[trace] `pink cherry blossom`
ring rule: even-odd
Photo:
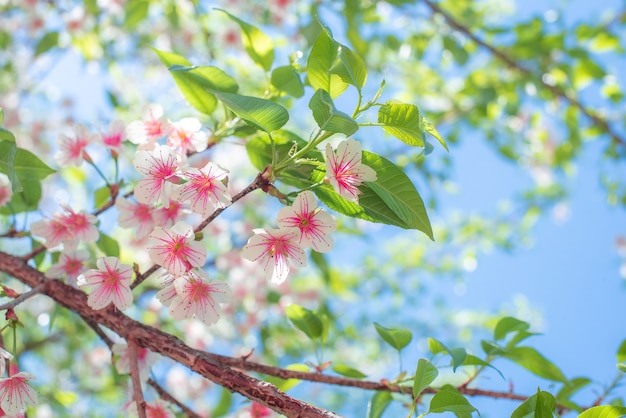
[[[141,149],[152,149],[157,140],[169,134],[172,128],[170,122],[163,117],[163,108],[159,105],[153,104],[148,106],[143,116],[143,120],[139,121],[135,121],[129,124],[126,129],[126,135],[129,141],[140,146]]]
[[[169,310],[172,316],[176,319],[183,319],[196,318],[208,325],[212,324],[218,321],[221,315],[221,310],[220,303],[227,303],[230,301],[231,291],[226,283],[211,282],[208,273],[202,270],[191,270],[184,275],[173,279],[167,287],[174,287],[175,295],[167,299],[162,296],[167,293],[171,293],[171,289],[161,294],[162,299],[169,305]]]
[[[83,160],[86,155],[85,148],[94,141],[95,135],[91,134],[84,125],[75,127],[73,135],[69,136],[64,134],[59,135],[58,141],[59,151],[55,154],[54,158],[58,165],[62,167],[69,165],[81,165]]]
[[[159,203],[165,205],[169,204],[169,200],[166,190],[165,185],[168,180],[175,177],[179,168],[178,160],[170,148],[166,146],[156,146],[153,151],[137,151],[134,161],[134,165],[138,171],[146,177],[138,182],[135,188],[134,193],[135,198],[141,203],[153,205]]]
[[[94,225],[98,221],[97,217],[82,210],[76,214],[70,207],[64,205],[65,212],[64,216],[74,241],[79,240],[86,243],[96,242],[99,238],[98,228]]]
[[[334,153],[330,144],[326,144],[326,175],[330,183],[338,194],[342,197],[353,202],[358,203],[358,196],[361,192],[357,187],[364,182],[376,181],[376,172],[368,166],[361,163],[362,155],[361,148],[361,144],[355,140],[349,139],[340,143]]]
[[[162,227],[155,227],[153,232],[149,235],[150,241],[148,251],[152,261],[164,267],[167,271],[176,276],[182,275],[194,267],[199,267],[203,266],[206,260],[206,250],[203,243],[194,240],[195,236],[193,229],[191,226],[181,221],[175,224],[170,230]]]
[[[260,261],[266,277],[270,281],[275,284],[282,284],[287,277],[290,269],[290,264],[301,266],[306,266],[306,257],[303,250],[298,243],[300,238],[300,231],[295,228],[283,228],[279,229],[254,229],[254,234],[242,250],[242,256],[251,261]]]
[[[7,416],[13,416],[25,411],[28,405],[33,405],[37,404],[37,394],[33,388],[26,382],[34,378],[31,374],[24,372],[19,372],[7,378],[0,378],[0,407]]]
[[[141,347],[137,347],[137,356],[140,379],[145,382],[149,377],[150,368],[156,361],[159,356],[148,349]],[[124,343],[117,343],[112,346],[112,351],[115,355],[119,356],[115,364],[117,371],[121,374],[130,374],[130,360],[128,350],[128,345]]]
[[[113,151],[118,154],[121,152],[124,138],[125,136],[125,126],[123,122],[119,121],[114,121],[110,126],[107,132],[101,134],[100,138],[100,142],[105,146]]]
[[[174,192],[172,197],[181,202],[190,202],[193,211],[200,214],[205,217],[212,213],[217,208],[222,208],[231,204],[231,197],[226,187],[222,181],[227,176],[227,172],[223,170],[216,165],[209,162],[201,169],[191,168],[184,172],[184,176],[189,180],[182,185]]]
[[[94,224],[98,221],[96,217],[82,210],[77,213],[68,206],[63,206],[64,212],[53,215],[52,219],[46,219],[35,222],[31,225],[31,233],[44,239],[44,245],[48,248],[53,248],[63,243],[65,249],[75,249],[79,240],[87,243],[96,242],[100,236],[97,228]]]
[[[208,136],[205,132],[201,131],[202,125],[198,119],[194,118],[185,118],[177,122],[172,124],[172,130],[167,140],[167,145],[168,145],[177,150],[184,156],[190,151],[200,152],[206,149],[208,145]]]
[[[124,198],[116,198],[115,207],[119,210],[118,223],[122,228],[136,228],[137,232],[137,238],[142,239],[148,236],[155,226],[155,221],[154,214],[156,210],[151,206],[140,203],[132,202]]]
[[[277,224],[282,228],[297,228],[300,232],[299,243],[302,248],[313,247],[316,252],[329,252],[333,245],[333,238],[329,235],[336,230],[336,221],[331,215],[317,207],[317,201],[314,194],[310,191],[304,191],[298,195],[292,206],[283,207],[279,212],[277,218]]]
[[[167,402],[160,399],[154,401],[145,403],[145,408],[146,418],[176,418],[176,416],[169,407],[171,405]],[[133,418],[138,416],[136,404],[135,402],[131,402],[127,408],[128,416]]]
[[[131,305],[133,297],[130,287],[132,272],[131,266],[125,264],[121,264],[117,257],[103,257],[98,259],[97,264],[98,269],[92,269],[78,277],[79,286],[93,288],[88,298],[88,304],[95,310],[103,309],[112,302],[118,309],[123,310]]]
[[[7,175],[0,173],[0,207],[4,206],[10,202],[13,193],[12,190],[12,186],[10,181]]]
[[[61,253],[57,263],[53,264],[45,273],[45,277],[59,279],[64,277],[67,278],[69,284],[76,288],[77,282],[77,277],[86,271],[87,269],[84,263],[89,259],[89,253],[85,250],[66,250]]]
[[[154,214],[154,218],[156,225],[168,228],[178,222],[181,217],[186,215],[190,212],[187,206],[184,204],[175,200],[170,200],[168,206],[163,206],[155,210]]]

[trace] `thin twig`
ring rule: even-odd
[[[161,399],[169,402],[179,407],[187,418],[202,418],[201,416],[176,399],[160,385],[152,379],[148,379],[147,383],[154,388],[159,395]]]
[[[519,63],[505,53],[497,49],[480,38],[475,34],[466,26],[461,23],[452,16],[430,0],[423,0],[430,10],[434,13],[441,15],[451,27],[465,35],[478,45],[488,50],[494,56],[511,68],[516,70],[521,73],[532,78],[537,82],[556,96],[563,99],[576,108],[582,113],[589,118],[594,125],[607,133],[615,143],[626,146],[626,140],[616,133],[611,127],[606,120],[594,113],[586,107],[577,99],[569,94],[561,87],[547,83],[542,77],[538,77],[529,69]]]
[[[144,401],[138,364],[138,351],[136,342],[132,338],[128,338],[128,352],[130,367],[130,372],[133,388],[133,396],[136,406],[139,418],[146,418],[145,401]]]
[[[14,308],[31,297],[43,292],[46,285],[45,282],[33,288],[29,291],[21,294],[17,297],[11,301],[0,306],[0,311]]]

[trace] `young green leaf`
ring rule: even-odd
[[[251,162],[255,168],[262,172],[272,161],[272,147],[271,142],[267,134],[260,133],[246,142],[246,149]],[[310,177],[316,166],[311,164],[295,164],[283,170],[278,174],[278,179],[287,184],[300,188],[304,188],[311,185]],[[280,130],[273,133],[272,137],[274,141],[274,148],[277,154],[277,161],[280,161],[288,157],[290,152],[294,149],[300,149],[307,145],[305,141],[295,134],[286,130]],[[318,150],[314,149],[306,153],[304,157],[312,163],[316,161],[323,161],[322,155]]]
[[[302,381],[295,378],[284,379],[277,377],[272,376],[268,376],[265,380],[270,383],[274,385],[280,390],[284,392],[294,387]],[[298,363],[289,365],[285,368],[288,370],[302,372],[310,372],[310,367],[305,364]]]
[[[412,339],[412,332],[408,330],[402,329],[396,329],[386,328],[382,326],[377,323],[373,323],[378,333],[383,339],[387,343],[397,350],[400,351],[410,343]]]
[[[515,318],[511,317],[505,317],[500,319],[496,326],[494,330],[494,339],[497,341],[505,338],[507,334],[513,332],[523,330],[527,330],[530,326],[527,322],[519,320]]]
[[[290,65],[275,68],[271,74],[270,80],[273,86],[279,90],[288,94],[298,99],[304,95],[304,86],[296,69]]]
[[[124,24],[128,30],[135,28],[141,21],[145,20],[148,15],[149,6],[150,0],[130,0],[126,3],[125,10],[125,19]]]
[[[109,236],[101,232],[98,240],[96,243],[97,247],[107,256],[119,257],[120,253],[119,243],[116,240]]]
[[[362,58],[356,54],[346,46],[339,44],[339,58],[330,70],[329,69],[330,74],[337,74],[344,82],[354,86],[359,90],[361,90],[365,84],[367,77],[367,68]]]
[[[419,359],[415,374],[413,385],[413,393],[414,399],[417,399],[425,388],[426,388],[435,380],[438,375],[438,371],[436,367],[429,361],[425,359]]]
[[[228,390],[222,387],[220,398],[217,405],[211,412],[211,418],[220,418],[227,415],[229,410],[232,403],[232,393]]]
[[[255,63],[260,66],[266,71],[270,71],[274,58],[274,47],[272,39],[256,27],[245,22],[233,15],[222,9],[216,9],[226,14],[241,27],[242,41],[245,50]]]
[[[463,395],[450,385],[446,385],[434,395],[430,402],[429,411],[431,413],[452,412],[456,414],[469,414],[477,410],[475,409]]]
[[[583,377],[576,377],[578,378],[573,378],[566,382],[556,395],[556,398],[559,402],[567,400],[577,392],[583,388],[591,383],[590,379]]]
[[[538,389],[537,393],[530,397],[516,408],[512,413],[511,418],[553,418],[556,405],[556,399],[549,393]]]
[[[347,136],[354,134],[358,129],[357,123],[348,115],[337,110],[330,95],[324,90],[318,89],[312,97],[309,103],[309,107],[312,111],[314,118],[321,130],[336,133],[342,133]]]
[[[504,380],[504,375],[498,369],[488,362],[468,353],[467,355],[462,364],[462,365],[466,366],[467,365],[480,366],[489,367],[496,371]]]
[[[548,360],[533,348],[529,347],[513,347],[502,354],[502,356],[516,363],[536,375],[552,381],[567,382],[567,378],[563,374],[558,367]]]
[[[456,348],[450,349],[438,340],[431,338],[428,339],[429,344],[429,348],[433,354],[444,352],[450,355],[452,359],[453,371],[455,371],[459,366],[463,364],[467,355],[465,348]]]
[[[506,349],[500,346],[496,343],[491,341],[485,340],[481,340],[481,346],[484,352],[489,356],[501,355],[505,353]]]
[[[606,405],[602,406],[596,406],[589,409],[581,413],[577,418],[621,418],[626,416],[626,408],[619,406],[615,406]]]
[[[173,65],[169,67],[169,72],[174,72],[185,78],[191,83],[196,84],[207,92],[213,90],[230,93],[236,93],[239,87],[235,79],[230,76],[222,70],[213,66],[193,66]]]
[[[35,48],[35,56],[38,56],[57,46],[58,45],[59,33],[55,31],[51,32],[47,32],[38,42]]]
[[[224,92],[211,91],[217,98],[236,114],[244,120],[259,129],[269,133],[277,130],[286,124],[289,119],[289,114],[286,108],[281,105],[265,99]]]
[[[4,141],[16,143],[15,137],[12,132],[0,127],[0,141]]]
[[[617,352],[616,357],[618,362],[625,362],[626,360],[626,338],[620,345]]]
[[[307,64],[308,82],[315,90],[322,89],[328,92],[333,99],[340,95],[347,89],[348,85],[339,75],[330,73],[331,68],[333,67],[338,57],[339,51],[339,44],[333,40],[328,30],[324,28],[319,35],[313,46],[309,56]]]
[[[285,309],[287,316],[294,326],[306,334],[310,339],[314,339],[320,337],[323,331],[323,325],[322,321],[317,314],[312,311],[298,305],[292,304]]]
[[[424,119],[416,105],[389,102],[379,108],[378,117],[378,123],[383,124],[383,129],[389,134],[412,146],[424,147],[425,129]]]
[[[445,141],[438,131],[437,130],[432,124],[429,120],[424,117],[422,117],[425,132],[429,133],[431,135],[436,138],[446,151],[449,151],[448,147]]]
[[[10,206],[6,206],[0,207],[0,214],[7,215],[14,213],[20,213],[33,211],[38,209],[39,204],[42,194],[42,190],[40,181],[36,179],[32,180],[26,180],[20,183],[22,186],[22,192],[15,192],[12,197],[10,202]]]
[[[361,379],[367,377],[367,375],[363,373],[358,370],[342,364],[338,364],[334,366],[333,366],[332,370],[341,375],[348,377],[357,379]]]
[[[177,86],[189,104],[202,113],[206,114],[210,114],[215,110],[217,103],[216,98],[202,87],[184,71],[176,71],[178,68],[191,68],[190,62],[180,55],[170,52],[153,49],[158,56],[160,60],[168,69],[173,68],[175,71],[169,71]]]
[[[383,391],[377,391],[373,396],[368,405],[367,414],[367,418],[380,418],[385,410],[388,406],[392,400],[392,396],[389,392]]]
[[[429,238],[433,239],[433,233],[423,201],[411,181],[403,171],[390,161],[374,153],[363,151],[362,162],[376,171],[377,175],[377,181],[367,183],[367,187],[359,187],[362,193],[359,198],[359,205],[348,201],[338,195],[331,186],[327,185],[315,188],[314,192],[321,201],[332,209],[345,215],[370,221],[398,226],[407,229],[416,229],[425,233]],[[320,165],[313,171],[311,179],[315,184],[325,177],[325,167]]]

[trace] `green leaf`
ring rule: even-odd
[[[587,378],[583,377],[577,377],[579,378],[574,378],[565,383],[556,395],[556,399],[560,401],[568,400],[574,394],[584,387],[590,384],[591,380]]]
[[[616,366],[620,371],[626,373],[626,363],[618,363]]]
[[[337,194],[330,185],[325,185],[313,190],[320,200],[330,208],[345,215],[374,222],[398,226],[402,228],[420,230],[433,240],[433,233],[423,201],[411,181],[403,171],[390,161],[374,153],[363,151],[363,157],[362,162],[376,171],[378,179],[373,182],[367,182],[367,187],[360,187],[361,193],[358,204],[348,201]],[[314,183],[321,181],[325,175],[325,167],[320,164],[312,174],[312,179]]]
[[[226,14],[241,27],[242,41],[244,48],[253,61],[260,66],[266,71],[270,71],[274,58],[274,47],[272,39],[256,27],[245,22],[233,15],[222,9],[216,9]]]
[[[436,367],[429,361],[425,359],[419,359],[415,374],[413,385],[413,393],[414,399],[418,398],[424,389],[425,389],[435,380],[438,375],[438,371]]]
[[[556,405],[556,399],[549,393],[538,389],[537,393],[533,395],[521,404],[512,413],[511,418],[551,418],[554,416],[554,412]]]
[[[506,349],[512,348],[513,347],[517,345],[524,340],[532,336],[539,335],[541,334],[530,332],[524,330],[520,330],[515,333],[512,338],[508,341],[506,345]]]
[[[361,379],[367,377],[367,375],[363,373],[358,370],[342,364],[338,364],[334,366],[333,366],[332,370],[341,375],[348,377],[357,379]]]
[[[17,175],[15,168],[15,159],[17,152],[17,146],[14,140],[12,141],[0,141],[0,171],[7,175],[12,186],[12,190],[14,193],[23,191],[23,187]]]
[[[322,89],[328,92],[333,99],[340,95],[347,89],[348,85],[339,75],[330,73],[339,55],[339,44],[335,42],[327,29],[323,28],[313,46],[307,61],[308,82],[315,90]]]
[[[626,416],[626,408],[617,406],[603,405],[605,406],[596,406],[589,409],[580,414],[577,418],[621,418]]]
[[[429,348],[433,354],[437,354],[443,352],[448,354],[452,357],[453,371],[455,371],[464,362],[467,355],[465,348],[454,348],[450,349],[439,341],[433,338],[428,338]]]
[[[269,383],[273,384],[280,390],[284,392],[294,387],[302,381],[295,378],[283,379],[276,377],[272,376],[268,376],[265,380]],[[286,367],[287,370],[302,372],[310,372],[310,368],[305,364],[291,364]]]
[[[116,240],[109,236],[100,232],[100,236],[96,244],[99,249],[107,256],[119,257],[120,253],[119,243]]]
[[[110,190],[108,186],[104,186],[94,191],[94,207],[97,209],[101,207],[109,201],[111,196]]]
[[[452,412],[462,414],[467,414],[476,411],[476,407],[475,409],[464,396],[455,389],[449,385],[447,385],[435,394],[431,400],[429,408],[429,413],[435,413]]]
[[[436,138],[446,151],[449,151],[448,147],[445,141],[438,131],[437,130],[432,124],[431,122],[424,117],[422,117],[422,119],[424,126],[424,130],[432,136]]]
[[[298,305],[293,304],[288,306],[287,306],[285,310],[288,318],[294,326],[306,334],[310,339],[314,339],[320,337],[323,331],[323,325],[322,321],[318,315],[312,311]]]
[[[301,98],[304,94],[304,87],[299,75],[295,68],[290,65],[275,68],[272,72],[270,79],[273,86],[279,90],[288,94],[296,98]]]
[[[486,340],[482,340],[481,342],[481,346],[483,350],[486,354],[490,356],[494,355],[500,355],[505,354],[507,350],[496,343],[491,341]]]
[[[133,29],[148,16],[149,0],[130,0],[126,3],[125,10],[125,19],[124,23],[127,29]]]
[[[624,340],[623,340],[618,349],[616,356],[618,362],[625,362],[626,360],[626,339]]]
[[[536,375],[552,381],[567,382],[566,378],[557,366],[548,360],[533,348],[529,347],[514,347],[502,354],[504,358],[506,358],[516,363]]]
[[[268,100],[260,98],[222,92],[211,91],[216,97],[236,114],[244,120],[259,129],[269,133],[277,130],[286,124],[289,119],[289,113],[283,106]]]
[[[43,36],[38,42],[35,48],[35,57],[40,55],[50,50],[58,45],[58,40],[59,36],[58,32],[54,31],[55,32],[49,32],[43,35]]]
[[[365,84],[367,77],[367,69],[365,64],[361,57],[356,54],[347,47],[339,44],[339,58],[330,70],[329,69],[330,74],[337,74],[344,82],[354,86],[359,90],[361,90]]]
[[[312,111],[314,118],[321,130],[336,133],[342,133],[347,136],[354,134],[358,129],[357,123],[348,115],[337,110],[330,95],[324,90],[318,89],[312,97],[309,103],[309,107]]]
[[[8,215],[14,213],[20,213],[33,211],[39,209],[39,202],[41,198],[42,192],[41,184],[39,180],[35,179],[36,180],[26,180],[20,183],[23,187],[21,192],[14,192],[10,201],[10,205],[5,206],[0,208],[0,214]]]
[[[220,399],[216,407],[212,411],[210,416],[214,418],[219,418],[227,415],[229,410],[232,403],[232,393],[228,390],[222,387]]]
[[[175,72],[186,78],[192,83],[194,83],[201,87],[206,91],[213,90],[230,93],[236,93],[239,87],[235,79],[230,76],[222,70],[213,66],[185,66],[176,64],[169,67],[170,71]]]
[[[207,77],[206,70],[197,70],[183,57],[175,53],[153,49],[158,56],[161,62],[168,68],[177,86],[189,104],[199,111],[205,114],[210,114],[216,109],[217,101],[214,95],[206,91],[207,86],[215,90],[220,90],[215,85],[221,85],[226,82],[222,74],[219,74],[219,81],[213,82],[211,78]],[[228,85],[231,85],[230,79]]]
[[[389,102],[379,108],[378,117],[378,123],[383,124],[383,129],[389,134],[412,146],[424,147],[425,129],[425,125],[424,120],[417,106],[410,104],[406,104]]]
[[[367,416],[369,418],[380,418],[385,410],[388,406],[392,400],[392,395],[388,392],[383,391],[379,391],[374,394],[368,405]]]
[[[405,347],[411,342],[413,336],[411,331],[403,329],[396,329],[386,328],[382,326],[377,323],[374,323],[376,330],[383,340],[397,350],[400,351]]]
[[[523,330],[527,330],[530,326],[527,322],[519,320],[515,318],[511,317],[505,317],[500,319],[496,326],[494,330],[494,339],[497,341],[505,338],[507,334],[513,332]]]
[[[262,133],[249,140],[246,144],[246,149],[251,162],[256,169],[260,171],[264,170],[272,161],[272,149],[271,142],[267,134]],[[280,130],[272,134],[277,155],[277,162],[287,158],[292,150],[303,148],[307,143],[294,133],[286,130]],[[311,185],[310,177],[316,166],[307,164],[297,164],[287,168],[279,173],[278,179],[285,183],[300,188],[305,188]],[[314,161],[323,161],[323,156],[318,150],[314,149],[306,153],[305,158]]]
[[[468,353],[462,364],[463,365],[483,366],[492,368],[494,370],[504,379],[504,375],[502,374],[500,370],[499,370],[490,363],[484,360],[483,360],[476,356],[469,354]]]
[[[322,275],[326,283],[330,283],[331,279],[331,271],[326,257],[324,254],[311,249],[310,252],[310,257],[313,262],[317,267]]]

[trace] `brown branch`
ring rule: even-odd
[[[441,15],[452,28],[462,33],[472,40],[476,44],[488,50],[491,54],[511,68],[524,75],[532,78],[554,95],[563,99],[577,109],[591,120],[592,124],[604,131],[612,138],[613,142],[626,147],[626,140],[619,135],[613,130],[606,120],[594,113],[583,105],[579,100],[570,95],[561,87],[547,83],[543,78],[537,76],[529,69],[519,63],[505,53],[497,49],[474,34],[471,30],[430,0],[423,0],[424,2],[433,13]]]
[[[187,417],[192,418],[201,418],[201,416],[186,406],[172,395],[156,381],[152,379],[148,379],[147,384],[153,387],[162,399],[178,406]],[[83,316],[80,317],[93,329],[108,347],[111,351],[113,345],[112,341],[103,331],[98,324],[91,319]]]
[[[0,311],[14,308],[31,297],[41,293],[44,293],[46,285],[46,282],[43,282],[37,286],[26,292],[21,294],[13,300],[2,305],[0,305]]]
[[[131,379],[133,387],[133,397],[139,418],[146,418],[145,402],[143,396],[142,388],[139,373],[137,344],[131,337],[127,342]]]
[[[174,404],[180,408],[187,418],[202,418],[201,416],[186,406],[175,398],[153,379],[148,379],[147,383],[154,388],[159,395],[161,399],[169,402]]]
[[[59,304],[97,323],[110,329],[127,340],[132,337],[137,345],[170,358],[232,392],[236,392],[290,418],[323,418],[338,417],[338,415],[298,400],[277,389],[274,385],[258,380],[217,361],[203,352],[188,347],[180,339],[134,320],[121,313],[111,305],[104,309],[95,311],[88,305],[86,294],[57,280],[48,281],[48,287],[45,293]],[[30,266],[21,258],[0,251],[0,271],[10,275],[34,288],[46,280],[42,273]]]

